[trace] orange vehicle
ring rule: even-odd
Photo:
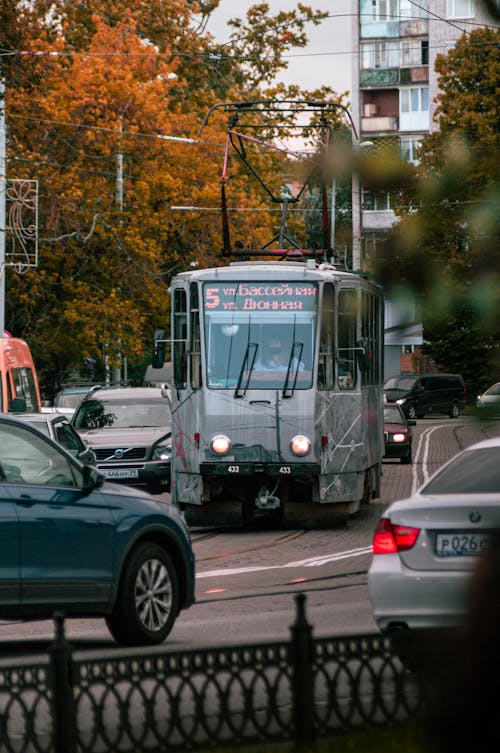
[[[32,356],[28,345],[24,340],[9,336],[0,336],[0,412],[41,412],[41,401],[36,371]]]

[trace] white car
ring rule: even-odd
[[[481,417],[490,418],[500,417],[500,381],[491,386],[483,393],[477,397],[476,406],[477,415]]]
[[[375,620],[382,631],[404,628],[417,629],[440,628],[460,624],[466,612],[470,576],[493,534],[500,530],[500,436],[474,444],[457,455],[440,469],[421,489],[409,498],[395,502],[385,511],[375,530],[372,548],[373,555],[368,574],[368,586]]]

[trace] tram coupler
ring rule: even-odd
[[[255,500],[255,506],[260,510],[276,510],[280,508],[281,503],[279,498],[275,496],[263,485],[259,490]]]

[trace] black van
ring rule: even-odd
[[[386,402],[397,402],[402,408],[407,418],[421,418],[428,413],[442,413],[454,418],[458,417],[466,402],[466,390],[463,379],[459,374],[403,374],[388,378],[384,384],[385,398]]]

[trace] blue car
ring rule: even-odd
[[[164,642],[179,612],[194,603],[194,558],[189,533],[181,512],[172,504],[140,491],[106,482],[95,468],[81,463],[52,440],[21,420],[5,415],[0,418],[0,619],[43,619],[61,610],[67,617],[104,617],[114,640],[123,645],[149,645]]]

